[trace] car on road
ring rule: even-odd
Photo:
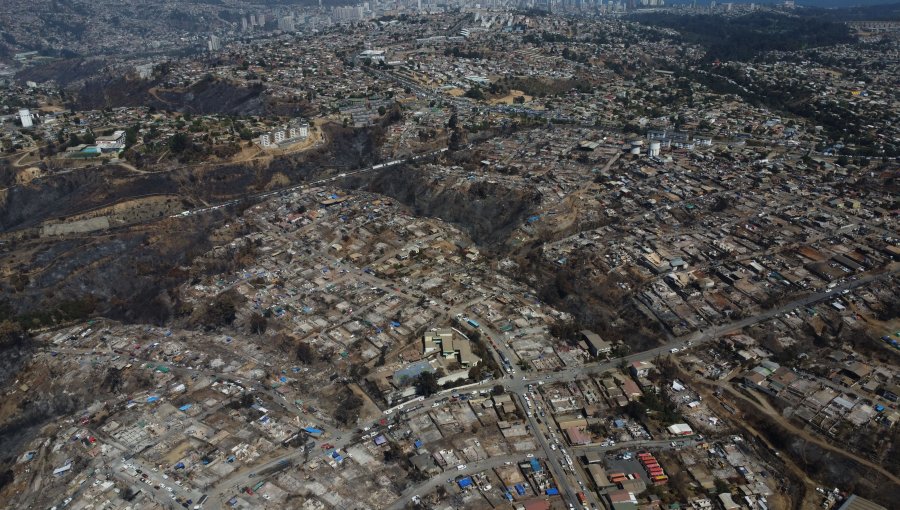
[[[681,350],[677,347],[674,347],[670,349],[670,353],[676,353],[680,351]]]
[[[464,464],[460,464],[462,465],[458,465],[457,468],[460,471],[465,470],[467,466]]]

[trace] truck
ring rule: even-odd
[[[577,497],[579,501],[582,505],[585,505],[587,503],[587,499],[584,493],[582,492],[578,492],[577,495]]]

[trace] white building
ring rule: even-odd
[[[309,125],[307,122],[303,122],[291,126],[289,130],[289,138],[294,139],[306,139],[309,134]]]
[[[21,121],[22,127],[28,128],[33,126],[33,119],[32,115],[28,109],[20,109],[18,114]]]
[[[261,148],[274,148],[279,145],[290,143],[300,140],[305,140],[309,135],[309,123],[299,119],[295,119],[290,121],[287,125],[278,127],[268,133],[261,135],[258,143]]]
[[[111,152],[120,150],[125,147],[125,131],[121,130],[117,130],[111,135],[96,137],[95,144],[102,152]]]
[[[295,31],[295,23],[293,14],[288,16],[284,16],[278,19],[278,27],[280,31],[287,32],[291,32]]]
[[[222,46],[221,44],[221,40],[218,36],[214,35],[210,35],[208,42],[208,48],[210,52],[215,52],[220,50]]]
[[[363,61],[368,60],[373,63],[381,63],[385,61],[385,51],[383,50],[368,49],[359,53],[357,57],[357,61]]]

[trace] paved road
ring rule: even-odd
[[[502,379],[445,391],[421,402],[424,407],[430,406],[450,393],[486,390],[502,382],[508,391],[515,395],[523,409],[528,409],[523,400],[529,384],[537,382],[570,382],[586,375],[616,369],[623,363],[647,360],[666,355],[673,349],[696,345],[713,340],[723,334],[765,321],[800,307],[835,298],[844,290],[856,288],[877,280],[885,279],[900,271],[897,267],[882,273],[868,275],[838,284],[829,291],[813,293],[757,315],[673,339],[659,347],[620,358],[596,362],[541,375],[528,373],[509,379]],[[304,454],[297,449],[259,465],[243,467],[208,490],[210,500],[222,505],[242,488],[262,480],[253,474],[275,467],[287,461],[293,463],[303,460]],[[559,449],[553,450],[533,414],[527,421],[542,450],[538,456],[549,460],[548,465],[557,481],[564,498],[573,505],[577,504],[576,491],[565,473],[560,471],[560,462],[565,457]],[[496,467],[504,463],[522,460],[522,455],[497,457],[468,465],[465,471],[445,473],[424,483],[408,488],[394,505],[402,507],[412,496],[427,494],[449,475],[468,474]],[[343,431],[325,424],[318,424],[330,434],[329,443],[342,450],[356,439],[352,431]],[[669,441],[650,441],[624,444],[608,447],[592,446],[574,449],[574,451],[607,451],[631,447],[665,446]],[[501,343],[488,342],[492,355],[498,361],[503,348],[502,338],[488,326],[482,328],[489,337],[501,338]],[[208,375],[206,371],[172,366],[172,370]],[[64,349],[60,351],[75,354],[87,354],[86,350]],[[160,474],[152,474],[154,482],[164,484]],[[192,496],[195,502],[200,493],[190,490],[185,490]],[[121,462],[117,462],[114,469],[121,476]],[[256,388],[258,384],[240,381],[250,388]],[[294,411],[307,422],[311,421],[298,410]],[[167,494],[154,494],[155,498],[164,500]],[[573,471],[577,482],[581,475],[578,470]],[[278,395],[271,393],[275,402],[281,401]],[[321,455],[319,450],[310,453],[310,456]],[[377,282],[390,288],[389,282]]]
[[[437,150],[403,159],[395,160],[352,171],[341,173],[335,176],[322,179],[316,181],[306,182],[278,190],[247,194],[241,197],[223,202],[213,205],[183,211],[171,216],[173,218],[184,217],[208,212],[237,204],[244,200],[251,199],[263,199],[286,194],[303,189],[310,188],[333,182],[349,177],[374,171],[378,171],[411,161],[434,156],[447,151],[447,148]]]
[[[539,382],[569,382],[589,374],[616,369],[624,362],[647,361],[669,354],[673,348],[681,349],[711,341],[726,333],[739,330],[745,327],[762,322],[800,307],[835,298],[844,290],[856,288],[877,280],[881,280],[897,273],[900,269],[894,269],[884,273],[869,275],[837,285],[830,291],[814,293],[753,316],[716,327],[695,332],[673,340],[659,347],[624,357],[569,368],[556,372],[540,375],[527,373],[519,377],[498,380],[445,391],[421,402],[426,408],[451,393],[463,393],[488,389],[497,384],[504,384],[508,392],[517,395],[524,410],[526,407],[520,398],[527,392],[527,385]],[[560,450],[552,450],[533,417],[527,418],[532,431],[540,443],[544,458],[551,459],[549,464],[554,475],[559,482],[561,491],[566,500],[572,504],[577,505],[574,488],[568,483],[568,479],[558,471],[558,460],[560,456]],[[670,444],[671,440],[661,440],[648,442],[622,443],[607,448],[595,446],[579,449],[588,451],[592,448],[598,451],[616,450],[621,448],[636,447],[665,446]],[[414,494],[426,494],[429,487],[422,485],[404,491],[404,496],[397,504],[404,503]]]
[[[466,468],[462,470],[449,469],[445,472],[435,476],[426,481],[406,489],[401,495],[388,509],[391,510],[402,510],[408,502],[411,502],[413,496],[423,496],[434,490],[443,483],[447,483],[447,479],[455,479],[459,476],[463,476],[472,475],[483,471],[500,467],[509,463],[523,462],[526,458],[524,454],[518,454],[493,457],[482,461],[466,464]],[[539,454],[534,456],[541,459],[542,455]]]
[[[652,448],[659,450],[672,449],[671,442],[683,442],[686,447],[693,446],[700,443],[697,439],[695,435],[671,439],[645,440],[630,441],[617,443],[612,446],[603,446],[599,444],[576,446],[572,447],[573,452],[582,455],[589,452],[602,453],[626,450],[635,450]]]

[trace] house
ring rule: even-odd
[[[588,330],[582,330],[580,333],[585,342],[587,343],[589,352],[593,356],[597,356],[609,353],[612,347],[612,344],[602,339],[599,335]]]
[[[472,350],[470,341],[466,338],[449,329],[442,329],[433,331],[426,332],[423,338],[423,355],[427,357],[433,354],[438,354],[445,358],[456,358],[462,367],[467,368],[474,367],[480,363],[481,358],[474,354]]]
[[[96,137],[95,141],[95,145],[99,148],[101,152],[114,152],[125,148],[125,131],[121,130],[117,130],[110,135]]]
[[[411,464],[420,472],[430,476],[440,474],[441,470],[435,463],[432,457],[427,451],[410,457]]]
[[[737,510],[741,508],[738,504],[734,502],[730,493],[723,493],[718,496],[723,508],[726,510]]]
[[[636,361],[630,364],[630,371],[633,376],[637,378],[644,378],[648,376],[650,372],[656,368],[654,364],[650,362],[644,361]]]
[[[849,496],[837,510],[886,510],[886,508],[882,506],[853,494]]]
[[[606,496],[613,510],[635,510],[637,507],[637,500],[634,494],[624,490],[614,490],[607,492]]]
[[[570,444],[575,445],[586,445],[590,444],[591,440],[590,435],[588,434],[582,429],[578,427],[571,427],[566,429],[565,430],[566,434],[568,437]]]

